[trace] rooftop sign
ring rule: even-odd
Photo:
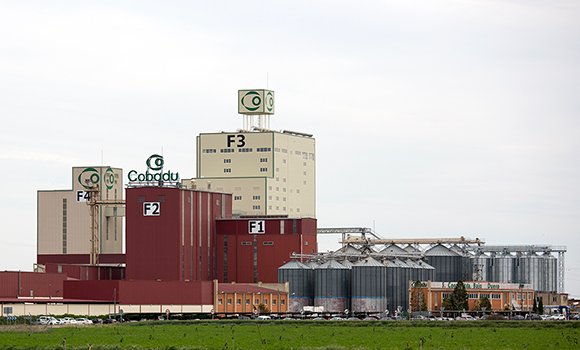
[[[274,115],[274,91],[261,89],[257,89],[255,90],[238,90],[238,113],[246,115]]]
[[[163,156],[156,154],[152,154],[146,161],[147,169],[145,173],[139,173],[135,170],[129,171],[128,175],[128,179],[130,184],[139,183],[151,183],[155,182],[160,185],[163,185],[164,182],[173,183],[179,182],[179,173],[175,172],[168,171],[164,172],[163,169],[164,164],[164,160]]]

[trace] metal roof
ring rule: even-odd
[[[298,261],[294,260],[292,260],[278,268],[281,269],[310,269],[310,267]]]
[[[437,244],[425,252],[425,256],[460,256],[460,255],[444,246],[441,244]]]
[[[371,257],[367,257],[356,262],[353,266],[356,267],[384,267],[384,265],[379,262]]]
[[[318,266],[316,269],[347,269],[349,268],[341,264],[334,260],[330,260]]]

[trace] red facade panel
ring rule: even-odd
[[[63,274],[45,273],[23,272],[0,272],[0,297],[8,297],[12,298],[21,297],[63,297],[63,282],[67,276]]]
[[[290,259],[291,253],[313,254],[317,252],[316,229],[316,219],[305,218],[301,219],[273,218],[257,218],[245,219],[218,220],[217,227],[217,244],[216,278],[221,282],[229,282],[250,283],[257,282],[272,283],[277,282],[277,269]],[[249,221],[264,221],[265,226],[262,234],[250,234]]]
[[[89,264],[90,260],[89,254],[41,254],[37,256],[37,263],[40,264],[56,263],[57,264]],[[125,254],[99,254],[99,263],[106,264],[120,264],[125,263]]]
[[[80,265],[64,264],[49,263],[45,264],[46,273],[64,273],[67,277],[81,280],[119,280],[124,279],[125,267]]]
[[[127,279],[139,280],[186,281],[201,280],[212,280],[215,273],[215,220],[231,213],[231,208],[223,208],[224,204],[231,203],[231,195],[225,194],[164,187],[140,187],[127,189],[126,199],[126,235],[127,249],[126,260],[127,264],[126,273]],[[159,203],[159,213],[144,213],[145,203]]]
[[[113,302],[115,301],[121,304],[131,304],[135,305],[152,304],[199,305],[203,304],[208,305],[213,304],[213,282],[207,281],[180,282],[178,281],[163,282],[153,281],[66,281],[64,285],[65,290],[64,297],[68,299],[95,300]]]

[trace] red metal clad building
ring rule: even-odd
[[[0,272],[0,297],[14,298],[23,297],[63,297],[63,281],[67,279],[66,274],[46,273],[24,272],[17,271],[9,272]]]
[[[277,269],[290,259],[292,253],[312,254],[317,252],[316,219],[312,218],[293,219],[289,218],[242,218],[240,219],[223,219],[217,221],[217,273],[216,278],[220,282],[256,283],[255,282],[273,283],[277,282]]]
[[[192,281],[199,280],[212,280],[215,273],[215,264],[216,244],[215,246],[216,219],[231,217],[231,195],[168,187],[136,187],[126,189],[126,278],[130,280]]]

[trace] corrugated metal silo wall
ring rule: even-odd
[[[280,283],[289,282],[289,299],[288,312],[301,312],[304,306],[309,306],[313,305],[314,288],[313,277],[313,269],[278,269],[278,282]]]
[[[490,281],[496,282],[507,283],[515,283],[515,272],[516,264],[514,263],[515,257],[510,255],[500,255],[490,258],[492,272]]]
[[[427,263],[435,268],[435,281],[444,282],[453,282],[462,279],[462,257],[458,256],[426,256]]]
[[[315,306],[323,306],[325,312],[343,312],[350,307],[351,269],[345,269],[321,268],[316,268],[314,271],[315,288],[314,303]]]
[[[397,305],[401,303],[400,299],[398,298],[397,291],[400,290],[401,278],[400,267],[392,266],[388,266],[386,271],[387,285],[387,308],[392,315],[395,310]]]
[[[558,280],[557,267],[557,259],[550,255],[546,255],[544,260],[545,264],[546,276],[546,291],[550,291],[555,292],[557,291]]]
[[[396,305],[402,307],[402,311],[406,311],[409,307],[409,282],[411,279],[411,267],[402,267],[401,270],[402,277],[401,280],[401,285],[398,292],[400,296],[400,304]]]
[[[387,307],[387,268],[383,266],[352,266],[352,293],[351,306],[353,312],[383,312]]]

